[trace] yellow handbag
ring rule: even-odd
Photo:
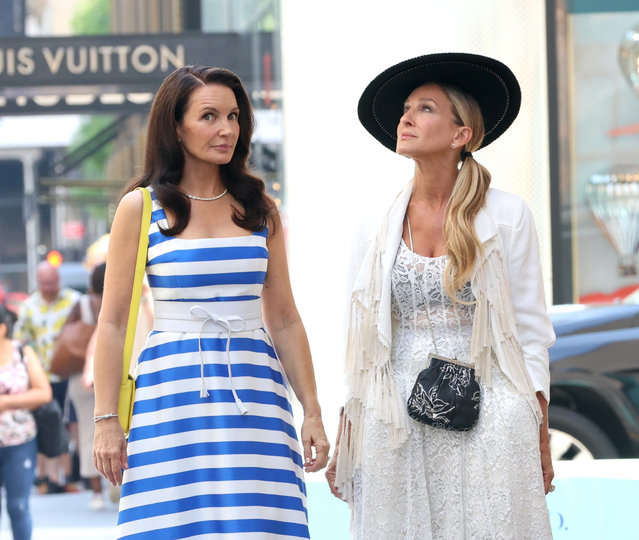
[[[122,377],[120,385],[118,405],[118,412],[119,420],[125,435],[129,433],[133,411],[135,388],[135,382],[129,373],[142,291],[143,279],[146,264],[148,244],[148,233],[151,217],[151,195],[147,188],[137,188],[143,193],[143,209],[132,293],[123,352],[123,358]]]

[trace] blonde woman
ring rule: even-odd
[[[496,140],[512,124],[520,107],[520,88],[510,68],[493,59],[472,54],[442,53],[411,59],[389,68],[372,81],[359,100],[359,118],[366,129],[386,147],[415,161],[415,176],[395,200],[367,249],[353,292],[347,361],[349,398],[344,409],[338,444],[326,474],[333,493],[349,502],[353,513],[353,538],[418,539],[498,538],[551,539],[545,496],[552,487],[553,470],[548,446],[547,409],[549,393],[548,349],[555,337],[546,313],[536,234],[530,210],[519,197],[489,188],[491,175],[472,154]],[[473,395],[477,420],[462,431],[450,429],[448,414],[455,414],[456,402],[447,402],[440,392],[447,385],[460,397],[466,384],[459,375],[473,373],[480,391]],[[431,423],[416,422],[406,411],[418,377],[434,357],[454,361],[437,386],[426,388],[423,410]]]

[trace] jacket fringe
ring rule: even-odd
[[[471,347],[471,356],[474,360],[477,379],[488,387],[492,387],[492,365],[495,360],[504,374],[513,384],[517,391],[527,399],[537,419],[538,425],[543,421],[542,412],[524,362],[524,355],[516,329],[508,278],[499,239],[496,235],[484,244],[484,257],[478,265],[471,281],[474,295],[476,300]]]
[[[344,418],[336,470],[336,486],[350,505],[353,500],[353,480],[356,471],[361,465],[365,412],[370,412],[387,426],[390,450],[398,448],[406,441],[409,430],[409,418],[393,377],[390,356],[391,343],[378,331],[377,322],[383,283],[382,262],[388,219],[387,214],[379,231],[372,251],[367,258],[369,262],[366,282],[369,286],[364,290],[355,290],[352,297],[346,356],[346,378],[350,393],[344,409]]]

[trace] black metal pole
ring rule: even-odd
[[[562,220],[562,208],[566,208],[571,213],[570,200],[566,201],[562,200],[562,160],[568,157],[562,155],[560,109],[559,111],[560,95],[558,51],[557,3],[563,0],[546,0],[546,7],[548,90],[549,150],[550,194],[551,226],[551,245],[553,288],[553,304],[573,303],[573,283],[572,238],[569,214],[567,220]],[[570,182],[566,177],[565,182]]]
[[[202,17],[201,0],[182,0],[182,11],[183,31],[202,31]]]

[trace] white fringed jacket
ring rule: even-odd
[[[477,379],[490,387],[492,362],[496,362],[515,387],[529,402],[539,421],[542,415],[535,392],[541,391],[548,401],[550,380],[547,349],[554,341],[555,335],[546,310],[536,231],[531,211],[522,199],[506,192],[490,189],[487,194],[486,202],[475,218],[475,230],[483,248],[471,277],[471,287],[476,300],[470,356],[474,359]],[[391,273],[402,234],[404,217],[413,188],[412,180],[397,197],[378,230],[375,238],[370,240],[351,296],[351,310],[346,358],[346,375],[349,394],[344,411],[343,430],[337,464],[336,485],[348,501],[352,502],[352,479],[361,462],[361,445],[365,411],[387,425],[390,448],[397,448],[406,440],[409,430],[409,417],[392,376],[390,354],[392,337],[391,306]]]

